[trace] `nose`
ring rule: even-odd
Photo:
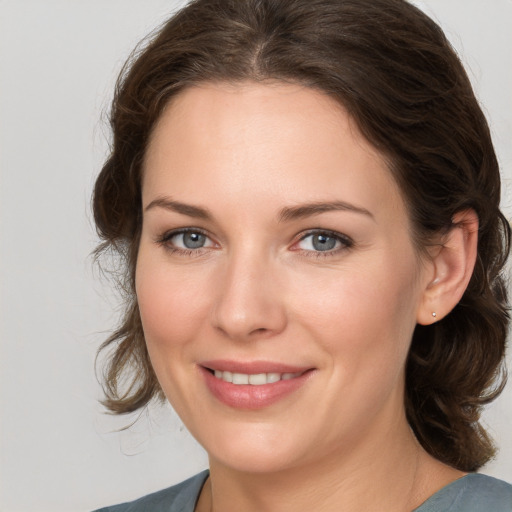
[[[233,256],[227,264],[224,272],[218,276],[220,283],[212,313],[212,325],[225,336],[236,341],[245,341],[273,336],[283,331],[287,323],[287,316],[284,301],[284,292],[281,279],[278,279],[276,265],[256,255],[241,255],[237,257]]]

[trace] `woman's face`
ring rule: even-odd
[[[320,458],[347,456],[353,448],[406,426],[403,403],[405,361],[429,272],[420,262],[412,244],[409,221],[399,190],[379,153],[362,137],[353,121],[338,104],[321,93],[297,85],[244,83],[240,85],[207,84],[185,90],[167,107],[155,129],[146,156],[143,181],[143,226],[136,272],[136,289],[145,336],[153,367],[166,396],[213,461],[243,471],[272,471],[310,463]]]

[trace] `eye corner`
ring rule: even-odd
[[[299,235],[298,239],[294,242],[291,248],[292,251],[300,251],[309,256],[333,256],[343,251],[351,249],[354,245],[353,240],[348,236],[344,234],[330,230],[317,228],[305,232]]]
[[[155,238],[155,243],[161,246],[167,251],[173,254],[185,256],[199,256],[208,250],[218,248],[219,245],[208,232],[201,228],[193,227],[186,227],[167,230]]]

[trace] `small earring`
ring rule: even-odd
[[[434,318],[438,316],[437,315],[436,312],[432,312],[432,315]]]

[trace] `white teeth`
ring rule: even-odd
[[[233,376],[232,372],[226,371],[215,370],[214,372],[215,376],[216,377],[230,383],[233,381]]]
[[[259,385],[266,384],[267,382],[267,377],[265,373],[261,373],[263,374],[259,374],[249,375],[249,376],[248,380],[250,385]]]
[[[238,385],[249,384],[249,375],[246,374],[234,373],[232,375],[232,383]]]
[[[284,373],[282,374],[274,372],[270,373],[250,374],[234,373],[227,371],[215,370],[214,373],[215,377],[217,378],[236,385],[263,385],[277,382],[280,380],[289,380],[300,376],[303,372],[291,373]]]
[[[268,373],[267,376],[267,383],[273,383],[278,381],[281,379],[281,375],[278,373]]]

